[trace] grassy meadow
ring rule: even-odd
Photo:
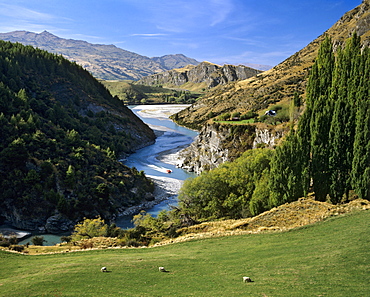
[[[152,248],[122,249],[111,249],[31,256],[0,251],[0,296],[165,296],[370,296],[370,211],[359,211],[351,214],[334,217],[322,222],[285,232],[281,232],[223,237],[192,241]],[[242,276],[248,276],[255,282],[249,283],[242,283]],[[158,266],[164,266],[169,272],[158,272]],[[109,272],[103,274],[99,269],[105,265]]]

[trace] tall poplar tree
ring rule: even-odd
[[[355,122],[358,89],[360,80],[358,79],[364,74],[360,70],[361,56],[360,47],[361,45],[359,36],[355,35],[348,40],[346,45],[345,50],[339,50],[337,56],[333,80],[332,99],[334,106],[332,121],[330,125],[329,141],[329,158],[330,178],[329,182],[330,186],[329,192],[332,202],[336,203],[340,202],[344,194],[348,199],[348,194],[351,187],[351,171],[353,155],[353,146],[355,131]]]
[[[334,68],[334,61],[335,61],[331,39],[326,37],[319,50],[317,59],[314,66],[309,79],[310,81],[307,88],[307,107],[311,117],[310,124],[311,170],[314,190],[316,195],[317,200],[324,201],[328,192],[329,168],[328,159],[329,149],[328,142],[329,132],[332,114],[332,105],[330,99],[330,95],[332,79],[332,75]]]
[[[303,151],[297,135],[292,129],[289,135],[282,145],[276,148],[276,150],[271,162],[270,177],[270,187],[271,191],[269,204],[272,206],[276,206],[288,202],[292,202],[305,195],[305,189],[307,186],[305,173],[303,175],[305,164],[305,157],[302,153]]]
[[[360,87],[358,88],[356,122],[355,134],[353,148],[353,155],[351,176],[352,186],[353,189],[359,196],[361,198],[370,200],[370,111],[370,48],[365,48],[362,55],[362,62],[363,74],[360,79]]]

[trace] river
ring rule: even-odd
[[[177,194],[184,180],[195,175],[184,170],[176,167],[177,152],[190,144],[198,133],[192,130],[179,126],[169,119],[169,116],[187,107],[189,105],[139,105],[129,107],[133,112],[154,130],[157,136],[156,140],[154,144],[143,148],[132,154],[125,160],[120,160],[126,165],[130,167],[134,167],[139,171],[143,170],[148,177],[153,179],[157,188],[156,194],[167,198],[146,211],[155,217],[161,210],[169,209],[171,205],[177,205]],[[125,229],[133,227],[131,214],[117,218],[116,225],[121,228]],[[46,234],[38,234],[44,237],[45,242],[44,245],[54,245],[60,242],[60,235]],[[20,244],[25,244],[31,241],[31,237],[21,241]],[[173,172],[167,173],[168,169]]]
[[[177,201],[177,194],[184,180],[190,177],[194,176],[194,174],[176,167],[177,152],[191,143],[198,133],[178,125],[168,118],[169,116],[187,107],[189,105],[140,105],[136,106],[130,106],[131,110],[140,118],[153,129],[158,136],[154,144],[139,150],[122,162],[129,167],[134,167],[139,171],[143,170],[148,177],[152,179],[161,190],[156,192],[160,195],[166,194],[166,199],[150,209],[145,210],[154,217],[161,211],[165,209],[169,209],[169,205],[176,205]],[[128,228],[133,227],[131,220],[133,216],[123,216],[116,220],[116,225],[122,228]],[[171,170],[170,175],[166,170]]]

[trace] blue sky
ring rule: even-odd
[[[126,50],[150,57],[181,53],[201,61],[208,61],[219,64],[227,63],[232,64],[254,63],[274,66],[301,49],[332,26],[343,14],[361,4],[362,0],[98,0],[16,0],[8,1],[0,0],[0,33],[23,30],[39,33],[46,30],[60,37],[85,40],[92,43],[113,44]]]

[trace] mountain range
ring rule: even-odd
[[[197,65],[200,63],[194,59],[189,58],[181,54],[169,55],[151,58],[119,48],[114,45],[92,44],[82,40],[66,39],[56,36],[46,31],[40,33],[36,33],[25,31],[16,31],[7,33],[0,33],[0,39],[6,41],[17,42],[35,47],[57,54],[61,54],[70,61],[74,61],[88,71],[95,77],[99,79],[110,80],[137,80],[145,76],[188,65]]]

